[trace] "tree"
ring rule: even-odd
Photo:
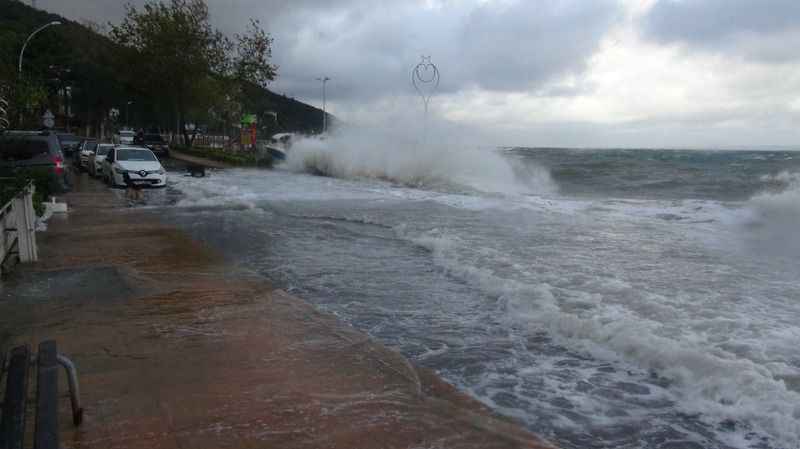
[[[188,142],[188,135],[185,128],[187,111],[190,101],[198,97],[198,90],[204,85],[201,81],[227,63],[226,38],[210,26],[207,6],[203,0],[172,0],[168,3],[154,2],[146,3],[141,11],[130,4],[126,6],[126,16],[120,25],[111,25],[111,39],[129,51],[121,57],[121,63],[128,67],[129,81],[136,89],[152,98],[167,99],[174,107],[178,132],[183,132]]]
[[[259,21],[252,21],[245,34],[236,34],[234,42],[210,25],[207,5],[204,0],[171,0],[167,3],[151,0],[140,10],[130,5],[126,5],[126,16],[120,25],[111,25],[110,38],[126,50],[120,57],[120,63],[128,75],[127,81],[139,94],[168,103],[174,108],[178,132],[182,133],[187,144],[191,141],[186,125],[188,111],[208,111],[211,105],[205,103],[223,94],[241,100],[242,85],[248,83],[265,86],[276,77],[277,66],[270,64],[272,39],[259,25]],[[226,86],[223,92],[215,92],[220,86]]]
[[[272,37],[261,28],[258,20],[251,19],[250,25],[247,33],[243,35],[236,34],[236,48],[232,63],[234,79],[241,83],[251,83],[266,89],[269,82],[273,81],[277,74],[277,66],[270,64]]]

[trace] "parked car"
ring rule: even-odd
[[[48,186],[51,193],[62,193],[68,190],[69,186],[65,167],[64,158],[58,138],[55,134],[48,131],[33,131],[29,132],[8,132],[0,134],[0,173],[4,176],[13,176],[18,172],[23,170],[30,171],[32,176],[41,173],[49,178]]]
[[[97,146],[93,154],[89,157],[88,168],[90,174],[95,177],[102,177],[103,171],[103,162],[110,151],[114,148],[115,144],[101,143],[97,145]]]
[[[72,156],[74,151],[76,151],[78,146],[82,139],[76,135],[71,133],[57,133],[58,140],[62,151],[63,155],[68,157]]]
[[[127,175],[133,183],[144,186],[157,187],[165,187],[167,178],[165,170],[153,152],[146,148],[131,146],[115,146],[108,154],[103,162],[102,170],[105,181],[112,187],[121,187],[126,186],[125,175]]]
[[[134,139],[134,144],[140,146],[146,147],[155,153],[159,157],[169,157],[169,145],[164,140],[160,134],[149,133],[142,136],[136,136]]]
[[[128,129],[123,129],[113,136],[113,142],[117,144],[130,145],[134,143],[135,131]]]
[[[89,157],[93,154],[98,143],[95,139],[85,139],[78,145],[77,150],[74,152],[73,167],[79,170],[88,170]]]

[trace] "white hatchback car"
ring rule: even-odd
[[[126,175],[134,185],[154,187],[166,187],[167,176],[165,170],[155,155],[149,149],[131,146],[117,146],[109,152],[103,163],[102,174],[107,183],[113,187],[118,186],[122,187],[126,186]]]

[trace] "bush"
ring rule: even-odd
[[[59,188],[57,180],[51,175],[47,169],[28,169],[15,172],[13,176],[0,179],[0,208],[16,196],[21,190],[27,186],[30,181],[34,181],[35,191],[33,198],[33,205],[36,212],[37,216],[41,216],[45,211],[44,202],[53,193],[58,192]]]
[[[273,165],[273,159],[268,155],[257,158],[255,152],[232,152],[217,148],[205,147],[198,146],[194,147],[174,146],[175,150],[189,155],[217,161],[237,166],[270,167]]]

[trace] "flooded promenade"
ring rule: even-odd
[[[545,446],[534,436],[440,380],[433,372],[413,366],[402,356],[295,297],[272,287],[268,279],[228,266],[217,253],[160,221],[158,209],[128,208],[119,195],[84,177],[64,199],[71,207],[70,214],[51,218],[48,231],[38,234],[40,263],[20,267],[3,283],[0,298],[0,343],[4,350],[13,345],[56,339],[61,352],[71,356],[79,368],[85,419],[81,427],[74,429],[69,421],[69,401],[61,399],[61,443],[64,448],[275,448],[532,448]],[[62,376],[61,394],[67,390]]]

